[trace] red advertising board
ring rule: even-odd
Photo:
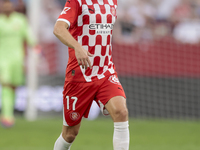
[[[144,41],[136,44],[126,45],[114,43],[113,46],[113,58],[118,74],[124,76],[173,76],[200,77],[200,44],[196,45],[185,44],[177,42],[171,39],[160,40],[148,42],[148,41],[144,42]]]

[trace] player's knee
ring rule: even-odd
[[[63,136],[64,138],[68,143],[72,143],[75,139],[78,134],[78,131],[74,131],[76,132],[64,133]]]
[[[75,140],[76,136],[77,135],[71,134],[69,135],[67,135],[66,138],[67,140],[66,141],[70,143],[71,143]]]
[[[114,115],[114,120],[117,121],[126,121],[128,118],[128,109],[126,108],[117,108],[116,110],[115,108]]]

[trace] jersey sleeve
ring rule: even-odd
[[[57,22],[58,21],[62,21],[66,22],[69,26],[69,27],[74,25],[77,22],[79,9],[80,7],[79,2],[76,0],[67,0],[65,6],[63,10],[58,18]]]

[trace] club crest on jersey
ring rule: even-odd
[[[71,120],[75,121],[79,119],[80,115],[80,114],[76,112],[72,112],[70,115]]]
[[[116,10],[114,6],[112,6],[110,10],[112,15],[115,16],[116,16]]]
[[[66,14],[67,14],[67,10],[68,11],[72,8],[68,7],[65,7],[61,13],[61,15]]]
[[[117,76],[115,75],[111,75],[113,76],[110,76],[108,80],[112,83],[116,84],[121,85]]]

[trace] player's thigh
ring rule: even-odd
[[[12,84],[17,86],[22,85],[25,83],[24,72],[23,62],[20,60],[16,61],[18,60],[14,61],[13,60],[12,71]]]
[[[12,67],[9,61],[5,61],[1,60],[0,63],[0,82],[4,84],[11,84],[12,82]]]
[[[126,98],[125,93],[122,86],[119,81],[117,75],[112,75],[109,77],[105,78],[103,83],[102,83],[101,87],[100,87],[95,100],[96,100],[100,107],[104,115],[107,115],[108,113],[108,111],[111,116],[113,115],[111,113],[115,110],[117,110],[113,108],[127,108],[121,106],[126,106]],[[113,105],[113,107],[109,106],[112,105]],[[107,106],[107,107],[104,106],[108,105]]]
[[[66,82],[65,85],[63,95],[63,103],[64,107],[63,116],[63,125],[68,126],[74,126],[80,123],[83,116],[86,118],[88,117],[89,111],[95,96],[96,90],[94,89],[96,89],[93,83],[72,83]]]

